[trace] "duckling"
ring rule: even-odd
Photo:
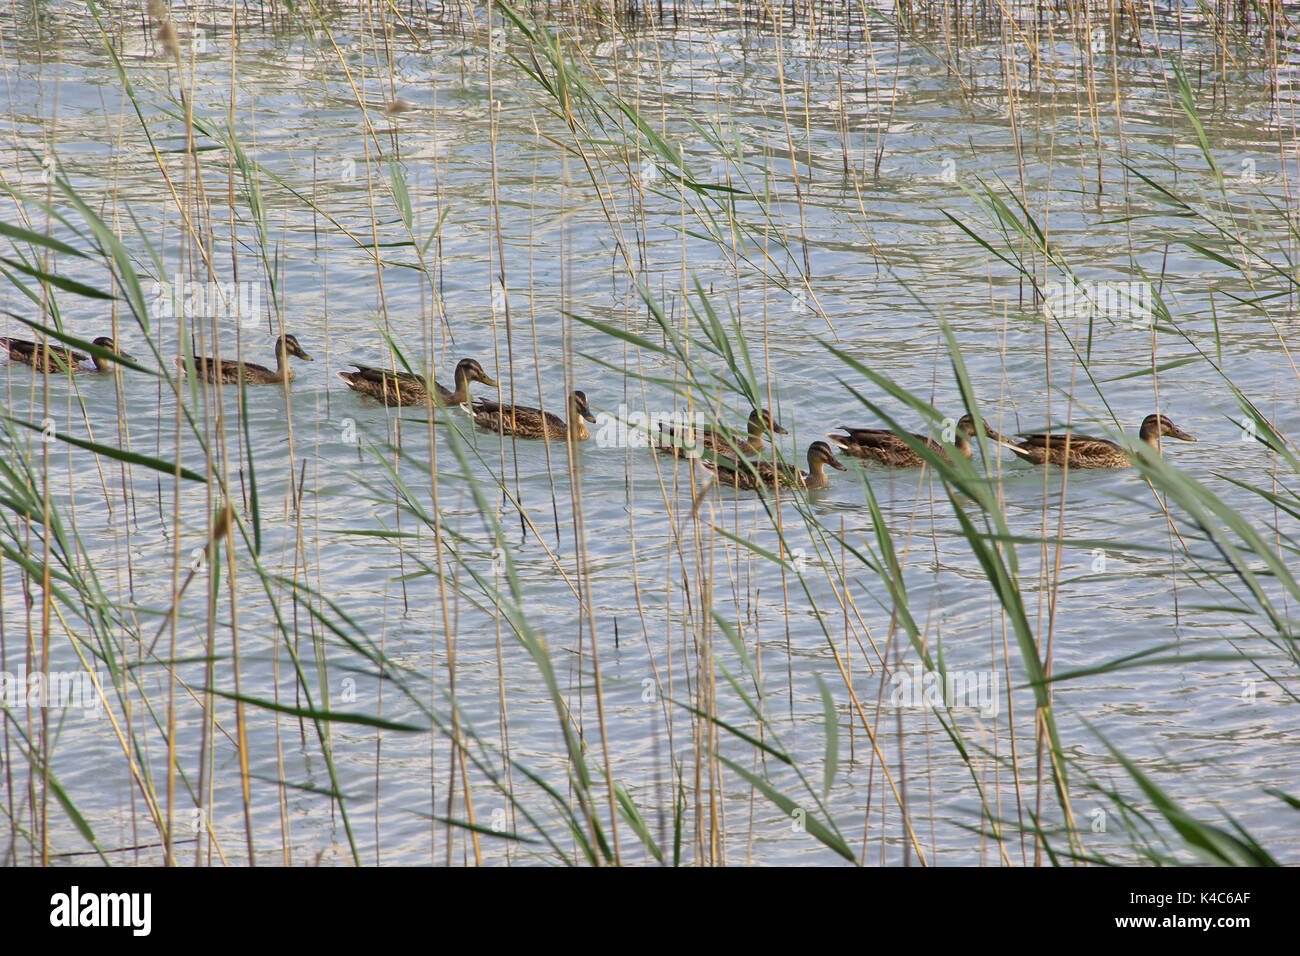
[[[210,382],[261,384],[288,383],[294,378],[294,373],[287,365],[288,356],[294,356],[310,362],[313,358],[303,350],[293,335],[283,334],[276,344],[277,365],[275,371],[260,365],[233,360],[222,360],[219,364],[212,358],[194,356],[194,362],[198,375]],[[183,360],[178,360],[178,364],[184,365]]]
[[[537,408],[499,403],[482,399],[475,402],[472,411],[476,424],[484,429],[522,438],[532,439],[585,441],[591,436],[583,420],[594,423],[596,419],[590,409],[584,391],[573,391],[568,402],[568,424],[557,416]]]
[[[1132,458],[1122,446],[1110,440],[1082,435],[1066,431],[1036,433],[1019,435],[1020,441],[1009,440],[985,424],[989,439],[1010,449],[1019,457],[1033,464],[1048,463],[1082,469],[1128,467],[1133,464]],[[1143,419],[1138,436],[1153,449],[1158,449],[1158,439],[1163,436],[1190,442],[1198,440],[1174,424],[1171,420],[1158,414],[1152,414]]]
[[[747,423],[747,438],[743,441],[738,441],[728,433],[708,428],[695,429],[693,451],[705,451],[729,457],[736,455],[751,457],[761,454],[764,448],[764,436],[769,430],[776,434],[788,434],[787,430],[779,424],[767,409],[752,411]],[[689,432],[679,437],[675,426],[659,421],[658,426],[660,437],[657,451],[679,458],[687,449],[690,438]]]
[[[10,360],[32,366],[35,370],[59,373],[70,370],[74,372],[79,371],[78,363],[86,361],[88,357],[83,354],[62,346],[0,336],[0,346],[7,347]]]
[[[828,434],[827,438],[846,454],[890,467],[901,468],[919,467],[926,463],[925,459],[905,442],[900,435],[888,429],[854,428],[841,426],[840,430],[848,434]],[[959,453],[969,460],[973,452],[967,437],[975,434],[972,417],[966,414],[958,421],[953,443]],[[951,459],[945,446],[932,438],[914,433],[909,433],[916,441],[934,452],[946,461]]]
[[[358,372],[337,372],[347,382],[350,388],[371,396],[391,406],[427,405],[434,401],[445,406],[465,405],[469,400],[468,386],[472,382],[479,382],[491,387],[497,387],[497,382],[490,378],[477,360],[467,358],[459,362],[454,372],[455,392],[434,381],[435,398],[431,398],[426,379],[414,374],[353,363]]]
[[[780,485],[810,489],[824,488],[831,483],[824,469],[825,464],[843,472],[846,468],[835,456],[827,442],[817,441],[810,445],[807,454],[809,469],[806,473],[789,465],[766,462],[741,461],[720,457],[711,461],[702,461],[703,466],[716,475],[719,482],[748,490],[759,490]]]

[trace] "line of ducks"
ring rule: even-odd
[[[466,358],[456,365],[453,390],[413,373],[353,363],[355,370],[337,373],[351,388],[391,406],[466,406],[479,427],[508,436],[526,439],[585,441],[591,436],[585,422],[596,422],[584,392],[572,391],[567,403],[568,421],[538,408],[470,398],[469,385],[499,386],[475,359]],[[728,431],[700,428],[690,435],[678,434],[671,425],[660,424],[657,451],[679,456],[689,447],[712,454],[701,462],[722,484],[757,491],[781,485],[811,489],[830,485],[825,467],[846,470],[827,441],[814,441],[807,451],[807,472],[786,464],[760,460],[766,434],[788,434],[767,409],[755,410],[749,417],[743,441]],[[1127,467],[1133,464],[1130,454],[1116,442],[1067,431],[1026,433],[1012,440],[985,423],[986,437],[1033,465],[1046,464],[1082,469]],[[276,341],[276,369],[246,362],[193,356],[196,373],[211,383],[278,384],[292,381],[294,374],[287,361],[291,357],[313,361],[294,336],[286,333]],[[900,434],[888,429],[843,427],[826,436],[843,454],[890,468],[916,468],[926,461]],[[7,347],[10,359],[49,372],[78,372],[89,357],[64,347],[0,336],[0,347]],[[1162,436],[1190,442],[1197,440],[1164,416],[1151,413],[1140,423],[1139,438],[1157,451]],[[951,447],[968,459],[973,455],[969,439],[976,434],[973,417],[967,414],[957,422]],[[950,462],[949,447],[927,436],[911,433],[914,442]],[[129,359],[109,336],[101,336],[91,344]],[[95,372],[111,371],[115,364],[94,356]]]
[[[1036,465],[1047,464],[1084,469],[1127,467],[1134,463],[1130,454],[1117,442],[1064,430],[1054,432],[1020,433],[1013,439],[1002,435],[985,422],[984,430],[987,437],[997,444],[1011,450],[1021,459]],[[895,432],[883,429],[842,428],[845,435],[832,434],[827,436],[848,454],[895,467],[919,467],[925,460]],[[1168,437],[1190,442],[1198,440],[1160,414],[1151,414],[1144,419],[1139,428],[1139,439],[1158,451],[1160,438]],[[972,454],[970,439],[977,434],[972,416],[966,414],[957,423],[953,446],[968,460]],[[911,433],[911,438],[946,460],[951,460],[944,446],[929,437]]]

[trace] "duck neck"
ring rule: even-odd
[[[568,431],[573,441],[585,441],[590,437],[590,433],[578,408],[576,400],[571,400],[568,407]]]
[[[469,381],[469,374],[457,368],[454,379],[455,388],[449,398],[448,404],[454,406],[467,403],[469,397],[468,393]]]
[[[809,469],[806,481],[806,485],[813,486],[825,483],[827,480],[824,469],[824,462],[819,458],[810,457],[808,461]]]
[[[293,377],[293,373],[288,367],[288,352],[282,342],[277,347],[276,352],[277,358],[276,373],[273,382],[282,382],[287,381]]]
[[[1141,440],[1145,442],[1153,449],[1158,449],[1159,426],[1149,422],[1144,422],[1140,429],[1139,436]]]

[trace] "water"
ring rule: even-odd
[[[1293,64],[1279,71],[1279,101],[1270,104],[1264,72],[1243,66],[1222,78],[1210,109],[1210,76],[1192,73],[1222,187],[1163,83],[1180,42],[1170,28],[1119,49],[1122,126],[1116,123],[1108,51],[1096,50],[1098,107],[1089,121],[1087,52],[1064,31],[1042,46],[1043,73],[1017,72],[1013,122],[997,35],[963,49],[957,73],[883,22],[784,36],[783,88],[771,29],[710,16],[613,32],[580,24],[566,52],[623,92],[704,182],[743,181],[768,203],[738,202],[743,238],[685,208],[664,169],[580,112],[582,157],[546,93],[504,56],[524,49],[516,30],[497,32],[489,95],[487,25],[441,9],[384,42],[347,12],[310,31],[291,21],[241,32],[232,97],[229,25],[205,12],[201,38],[182,23],[198,124],[216,130],[232,115],[242,148],[262,166],[260,227],[228,152],[200,133],[203,215],[175,108],[176,70],[130,14],[110,29],[158,150],[155,156],[104,50],[75,29],[82,8],[60,3],[4,10],[11,185],[41,195],[45,155],[124,237],[141,274],[164,363],[178,355],[178,324],[159,310],[154,283],[202,265],[170,193],[211,233],[217,278],[255,282],[268,305],[264,249],[285,322],[316,360],[296,363],[293,387],[249,389],[245,439],[235,392],[189,405],[205,435],[225,434],[224,473],[251,537],[254,463],[264,570],[319,590],[350,640],[370,642],[447,726],[450,647],[461,726],[510,756],[567,793],[564,737],[534,660],[495,610],[491,591],[514,565],[528,624],[543,639],[596,773],[604,767],[591,657],[594,628],[610,764],[667,848],[676,775],[689,792],[684,860],[702,861],[694,842],[717,793],[726,862],[831,863],[840,860],[801,826],[801,813],[835,819],[849,846],[867,862],[905,860],[898,808],[862,726],[871,724],[928,862],[998,864],[998,847],[965,829],[981,822],[975,781],[926,707],[893,707],[877,653],[916,663],[882,580],[840,544],[879,554],[858,463],[808,500],[806,523],[788,494],[777,508],[792,553],[786,570],[710,526],[771,551],[780,546],[758,497],[722,490],[692,522],[688,471],[641,448],[576,446],[509,443],[463,426],[469,465],[505,532],[498,543],[461,474],[445,424],[434,441],[447,548],[440,564],[432,530],[397,508],[391,466],[417,509],[433,508],[428,430],[418,409],[388,410],[347,390],[335,373],[353,361],[390,365],[383,333],[447,384],[457,358],[474,356],[521,401],[561,412],[567,388],[583,388],[597,410],[672,411],[683,403],[655,381],[681,379],[678,362],[564,318],[568,312],[663,343],[636,284],[699,339],[697,279],[727,328],[737,316],[792,461],[832,426],[877,424],[844,382],[921,431],[917,416],[830,355],[828,342],[956,418],[962,411],[939,319],[957,340],[984,414],[1009,433],[1074,418],[1096,433],[1110,422],[1074,351],[1127,429],[1158,406],[1200,441],[1164,444],[1166,457],[1272,539],[1294,522],[1232,481],[1268,486],[1287,477],[1262,445],[1241,441],[1240,408],[1208,360],[1176,364],[1200,348],[1289,435],[1300,433],[1291,357],[1295,299],[1239,300],[1286,290],[1257,260],[1250,280],[1178,241],[1200,230],[1120,162],[1203,202],[1230,200],[1242,236],[1280,263],[1288,242],[1277,217],[1296,174]],[[1297,861],[1293,814],[1264,788],[1295,792],[1295,703],[1234,647],[1256,656],[1293,693],[1295,671],[1224,605],[1249,598],[1206,579],[1223,560],[1133,472],[1043,473],[1004,456],[1001,489],[1011,533],[1065,543],[1017,548],[1027,615],[1058,676],[1153,652],[1157,662],[1074,677],[1055,686],[1055,711],[1072,769],[1072,810],[1089,849],[1129,861],[1134,837],[1085,782],[1126,780],[1089,724],[1200,818],[1231,814],[1281,861]],[[428,817],[468,818],[460,782],[449,804],[448,738],[337,722],[328,727],[334,782],[312,723],[246,706],[254,852],[260,863],[350,861],[345,821],[321,790],[341,789],[362,862],[443,862],[449,830]],[[952,670],[997,682],[997,713],[955,712],[993,812],[1017,819],[1011,727],[1027,812],[1036,779],[1033,708],[1015,641],[939,483],[910,471],[869,474],[925,646]],[[212,505],[203,486],[130,470],[57,442],[49,446],[49,490],[106,593],[171,655],[163,614],[205,542]],[[216,688],[235,694],[231,616],[238,614],[239,694],[296,707],[295,655],[317,706],[351,712],[427,728],[427,715],[280,585],[268,593],[241,544],[231,600],[224,558],[213,626]],[[176,692],[177,827],[214,862],[247,860],[233,703],[219,700],[215,745],[203,750],[207,567],[179,600],[176,686],[156,663],[142,665],[131,717],[153,787],[167,791],[164,721],[169,690]],[[15,417],[100,442],[205,471],[204,453],[188,433],[176,450],[177,395],[146,375],[41,382],[13,363],[4,366],[5,403]],[[1025,201],[1080,279],[1108,285],[1150,278],[1186,337],[1108,317],[1047,326],[1026,282],[944,215],[961,221],[1006,256],[1032,254],[1021,239],[1003,244],[981,201],[1000,182]],[[51,743],[53,772],[106,848],[158,842],[112,722],[71,711]],[[838,771],[821,810],[788,767],[717,727],[720,754],[795,796],[796,812],[781,811],[728,768],[712,783],[690,711],[709,654],[721,722],[761,734],[736,685],[771,715],[765,742],[788,755],[822,794],[825,681],[838,713]],[[40,628],[12,560],[3,565],[4,646],[10,672]],[[267,323],[224,319],[203,326],[228,356],[272,364]],[[470,745],[475,820],[537,836],[474,766],[502,759]],[[59,292],[65,327],[87,340],[110,329],[104,303]],[[552,861],[548,847],[481,838],[485,861]],[[388,186],[392,160],[408,186],[425,273]],[[556,806],[514,770],[519,798],[556,834],[564,832]],[[78,854],[87,844],[51,802],[50,851]],[[88,632],[71,616],[51,628],[55,663],[78,667],[65,630]],[[124,346],[149,368],[159,363],[120,304]],[[59,272],[108,289],[104,267],[59,256]],[[1185,62],[1202,65],[1213,47],[1189,27],[1180,40]],[[624,820],[619,823],[626,860],[648,858]],[[30,316],[32,305],[9,283],[0,306]],[[1033,862],[1033,845],[1010,839],[1008,862]],[[731,392],[724,419],[739,425],[749,409]],[[708,613],[739,631],[748,665]],[[11,736],[6,760],[20,778],[27,766]],[[453,862],[474,860],[465,835],[456,833]],[[724,163],[700,128],[736,148]],[[111,859],[160,860],[156,845]],[[1048,825],[1062,820],[1044,775]],[[298,645],[277,637],[275,607]],[[698,367],[726,374],[695,345]],[[385,116],[394,96],[414,108]]]

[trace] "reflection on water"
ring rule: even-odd
[[[185,808],[204,797],[179,859],[247,860],[236,734],[247,732],[253,842],[264,862],[347,862],[346,826],[325,793],[342,791],[363,862],[445,862],[449,832],[429,817],[469,818],[446,737],[300,719],[305,684],[322,708],[424,727],[429,717],[347,642],[380,648],[411,693],[450,727],[452,679],[477,818],[500,830],[528,827],[485,776],[506,773],[501,750],[562,790],[569,771],[563,734],[532,657],[490,598],[513,578],[595,767],[603,748],[660,846],[670,845],[674,792],[683,785],[720,813],[727,862],[834,862],[837,858],[735,776],[696,776],[706,745],[754,770],[754,750],[682,708],[713,675],[718,721],[757,734],[755,719],[725,674],[771,716],[781,749],[819,780],[826,746],[820,679],[835,691],[841,762],[825,806],[865,860],[902,863],[905,843],[847,679],[901,785],[928,861],[999,863],[997,847],[964,827],[980,823],[975,773],[997,813],[1015,822],[1017,788],[1035,780],[1033,703],[1013,640],[943,488],[928,473],[849,470],[803,505],[770,502],[786,533],[786,555],[760,498],[714,489],[691,519],[701,472],[627,442],[550,445],[502,442],[449,409],[432,434],[422,408],[388,409],[347,390],[334,374],[354,362],[433,371],[445,385],[458,358],[476,357],[510,400],[563,414],[565,394],[582,388],[597,411],[684,410],[677,360],[567,318],[572,313],[663,345],[641,287],[682,331],[705,320],[697,280],[724,329],[739,324],[790,461],[832,427],[879,425],[843,380],[918,431],[926,423],[829,354],[825,340],[954,417],[962,405],[940,323],[951,327],[985,416],[1006,433],[1068,420],[1135,427],[1157,404],[1200,440],[1164,454],[1262,529],[1289,521],[1241,486],[1285,481],[1263,445],[1241,440],[1240,409],[1216,365],[1287,434],[1299,434],[1289,297],[1279,218],[1296,175],[1294,48],[1271,76],[1249,62],[1196,88],[1218,176],[1170,93],[1172,62],[1207,63],[1216,49],[1185,8],[1120,39],[1035,26],[1033,69],[993,28],[951,47],[933,22],[899,38],[887,21],[828,18],[813,32],[706,15],[609,27],[570,21],[565,53],[627,99],[699,181],[740,191],[682,194],[665,162],[583,113],[573,137],[547,94],[508,57],[524,50],[517,30],[427,8],[387,35],[342,10],[309,30],[292,17],[241,28],[233,78],[227,13],[181,25],[183,80],[153,34],[112,12],[106,25],[142,113],[137,116],[109,57],[74,28],[80,6],[54,3],[4,10],[10,187],[41,197],[59,171],[125,237],[149,299],[157,355],[171,368],[188,317],[196,352],[273,365],[272,333],[282,320],[316,361],[296,364],[293,388],[182,394],[213,460],[179,424],[176,393],[148,375],[41,380],[13,362],[3,366],[5,404],[19,420],[223,477],[280,587],[268,590],[242,553],[208,605],[208,488],[121,466],[59,441],[48,446],[50,502],[68,519],[101,589],[176,665],[180,688],[143,665],[131,720],[151,751],[133,756],[164,787],[167,723],[143,704],[177,694],[175,744]],[[1112,670],[1059,683],[1054,698],[1067,752],[1102,778],[1115,774],[1085,719],[1201,816],[1224,807],[1281,860],[1296,860],[1291,813],[1262,788],[1293,789],[1295,707],[1230,645],[1260,640],[1205,569],[1215,550],[1167,519],[1151,488],[1132,472],[1043,473],[1005,457],[999,488],[1012,534],[1053,544],[1016,544],[1028,617],[1059,675],[1169,646],[1161,665]],[[140,790],[108,718],[70,716],[58,732],[52,767],[105,848],[154,842]],[[888,529],[914,621],[950,671],[1013,696],[1013,709],[958,705],[951,715],[977,753],[964,765],[924,701],[923,676],[880,578],[850,552],[880,554],[869,496]],[[990,249],[961,228],[995,237],[985,185],[1022,200],[1083,285],[1047,290],[1056,325],[1007,257],[1013,249],[1043,284],[1055,277],[1024,235]],[[1261,249],[1249,276],[1182,242],[1190,218],[1142,177],[1231,209],[1234,242]],[[119,329],[125,348],[152,369],[159,361],[122,306],[59,291],[62,323],[79,338]],[[39,639],[41,621],[11,560],[3,580],[5,670]],[[356,628],[343,638],[292,597],[293,581],[319,591]],[[214,732],[201,706],[208,687],[287,708],[246,707],[244,732],[223,697]],[[545,845],[482,840],[485,861],[549,859]],[[226,142],[228,122],[259,171],[255,197]],[[104,290],[108,274],[63,254],[58,271]],[[57,667],[77,666],[66,620],[51,625]],[[1131,840],[1113,821],[1090,839],[1122,859]],[[684,859],[705,861],[703,820],[693,808]],[[53,852],[85,849],[74,826],[51,823]],[[769,758],[762,769],[779,791],[796,786],[794,771]],[[33,315],[15,280],[0,295],[6,312]],[[177,103],[180,86],[193,92],[194,153]],[[28,224],[84,249],[90,242],[53,221]],[[714,200],[730,194],[746,231],[731,231]],[[749,410],[730,394],[719,417],[739,427]],[[1086,829],[1096,801],[1082,788],[1072,812]],[[539,798],[539,820],[559,833],[559,812]],[[719,394],[697,389],[692,399],[716,417]],[[736,629],[748,665],[709,615]],[[1147,323],[1157,299],[1178,325]],[[172,594],[196,567],[171,625]],[[475,858],[459,833],[452,861]],[[648,858],[624,832],[629,861]],[[1009,863],[1034,860],[1015,840]],[[885,674],[881,655],[910,669]]]

